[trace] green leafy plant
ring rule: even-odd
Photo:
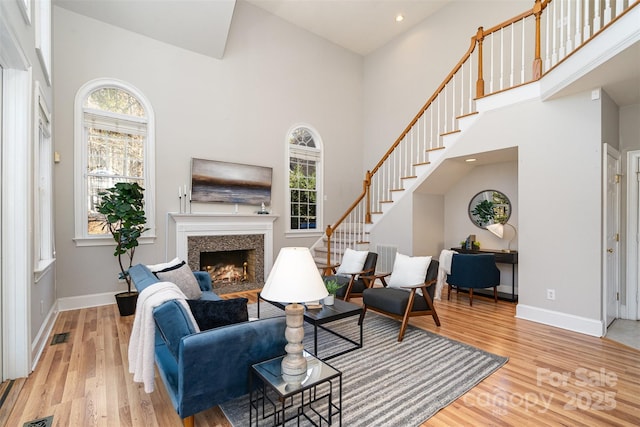
[[[496,214],[494,209],[495,203],[492,201],[487,200],[483,200],[476,205],[471,213],[477,218],[481,225],[485,225],[490,223],[494,219]]]
[[[329,294],[335,296],[337,291],[342,287],[345,285],[340,285],[336,280],[332,279],[328,279],[323,282],[325,282],[325,286]]]
[[[97,208],[98,212],[104,215],[103,230],[108,230],[111,234],[116,243],[114,254],[117,258],[121,271],[118,278],[126,280],[129,295],[131,292],[131,279],[128,273],[129,268],[131,268],[136,248],[139,244],[138,240],[144,232],[149,229],[145,227],[146,219],[144,209],[144,189],[136,183],[121,182],[99,193],[101,199]],[[127,262],[122,262],[125,257]]]

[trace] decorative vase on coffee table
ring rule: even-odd
[[[334,305],[334,301],[335,297],[334,295],[329,295],[323,299],[324,305]]]

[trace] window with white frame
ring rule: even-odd
[[[39,83],[35,83],[35,107],[37,111],[35,131],[36,139],[34,166],[35,174],[34,210],[35,216],[34,220],[35,234],[35,271],[42,274],[52,263],[55,256],[53,233],[53,189],[52,185],[53,173],[52,167],[53,161],[51,130],[51,115]]]
[[[317,132],[307,126],[296,126],[288,133],[288,165],[289,169],[288,192],[288,219],[289,231],[304,232],[317,232],[322,230],[321,212],[322,190],[322,144]]]
[[[76,245],[111,244],[112,240],[108,232],[103,226],[103,216],[96,211],[100,200],[99,193],[119,182],[136,182],[145,189],[145,213],[149,230],[140,243],[144,243],[154,234],[155,226],[153,169],[154,165],[153,113],[150,104],[137,89],[121,81],[100,79],[88,83],[80,89],[76,97],[75,135],[76,167],[75,208]]]

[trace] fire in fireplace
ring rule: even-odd
[[[200,270],[209,272],[213,285],[225,283],[247,282],[251,282],[255,281],[255,250],[230,250],[226,251],[200,252]]]

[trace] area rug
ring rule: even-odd
[[[365,318],[363,348],[329,360],[329,364],[343,373],[342,401],[342,424],[349,427],[368,426],[418,426],[479,383],[506,363],[508,359],[409,325],[402,342],[397,342],[400,322],[368,311]],[[221,404],[223,412],[234,427],[249,426],[249,395]],[[318,355],[337,353],[351,344],[337,338],[333,335],[319,330],[318,341]],[[356,316],[327,324],[331,329],[357,340],[359,332]],[[283,311],[265,303],[261,303],[261,317],[282,315]],[[313,348],[313,326],[305,325],[305,349],[310,352]],[[256,307],[253,303],[249,308],[249,316],[256,317]],[[297,425],[295,419],[286,425]]]

